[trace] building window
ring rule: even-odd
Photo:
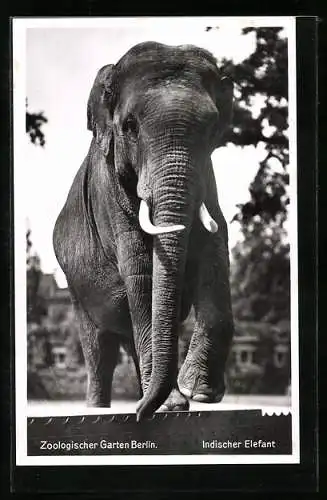
[[[56,346],[58,347],[54,347],[52,352],[53,354],[54,365],[58,368],[66,368],[67,360],[67,351],[65,346]]]
[[[251,346],[246,345],[240,346],[242,345],[238,345],[234,347],[233,351],[234,361],[238,367],[248,367],[253,365],[254,363],[254,356],[255,348]]]
[[[279,345],[281,346],[276,346],[274,352],[274,356],[273,360],[275,368],[281,368],[285,366],[286,364],[287,359],[288,347],[287,346]]]

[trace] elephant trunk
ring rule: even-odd
[[[178,353],[178,327],[180,312],[180,305],[187,251],[189,235],[194,215],[195,205],[196,176],[188,158],[179,158],[176,168],[176,161],[170,165],[165,162],[160,171],[164,172],[162,176],[156,171],[153,193],[153,222],[156,227],[168,227],[172,225],[185,226],[183,230],[153,235],[153,275],[152,298],[152,365],[151,380],[144,396],[137,407],[137,420],[153,413],[165,401],[172,389],[177,377]]]

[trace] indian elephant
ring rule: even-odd
[[[221,74],[211,53],[192,45],[170,46],[154,42],[145,42],[132,47],[116,64],[103,66],[97,74],[87,105],[87,125],[93,136],[88,153],[74,180],[66,202],[55,224],[53,240],[56,257],[66,277],[79,324],[82,345],[88,372],[87,402],[90,406],[110,407],[112,379],[121,342],[130,342],[139,380],[141,397],[136,409],[137,421],[159,410],[188,409],[189,399],[206,402],[220,402],[225,390],[224,371],[233,333],[233,322],[230,293],[227,225],[218,202],[215,179],[210,154],[220,145],[222,135],[231,120],[233,85],[229,78]],[[178,374],[178,327],[187,317],[192,307],[195,317],[194,330],[186,358]]]

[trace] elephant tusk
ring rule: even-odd
[[[217,232],[218,228],[218,227],[217,223],[213,220],[208,211],[204,203],[202,203],[199,210],[199,216],[201,221],[203,225],[209,232],[213,233]]]
[[[178,231],[185,229],[184,225],[160,226],[154,226],[150,220],[149,208],[147,204],[144,200],[141,200],[139,212],[139,221],[140,225],[144,232],[152,235],[156,235],[166,233]]]

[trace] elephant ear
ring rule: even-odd
[[[92,131],[97,143],[106,156],[109,152],[109,151],[112,134],[112,112],[111,114],[112,100],[111,85],[114,69],[114,65],[106,65],[99,70],[94,82],[88,101],[87,108],[87,126],[88,130]]]
[[[220,145],[222,138],[224,134],[231,124],[233,111],[233,98],[234,84],[231,78],[227,76],[222,76],[219,81],[216,88],[216,105],[219,115],[219,131],[217,139],[218,145]]]

